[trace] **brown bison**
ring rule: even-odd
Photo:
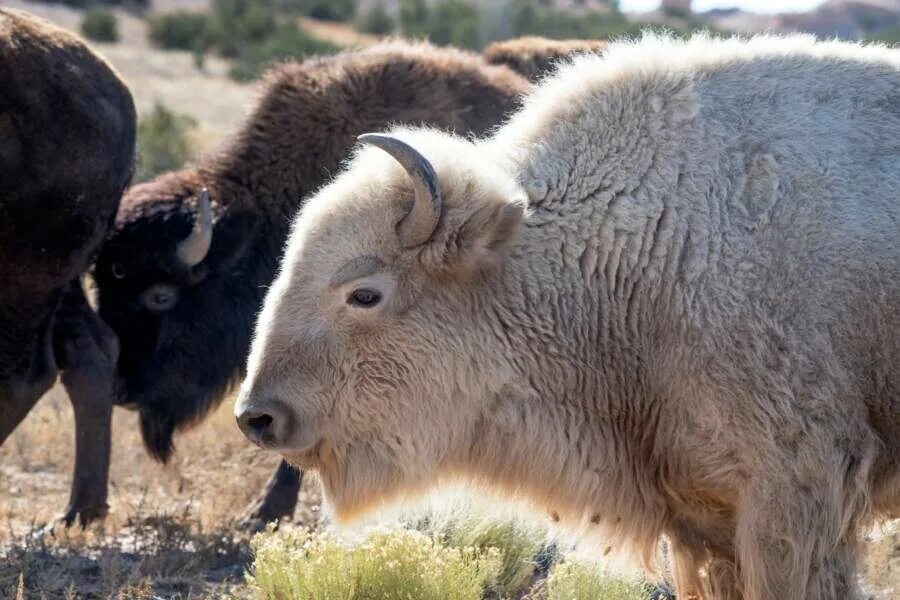
[[[72,35],[26,13],[0,9],[0,444],[8,437],[62,370],[62,380],[73,403],[76,425],[76,465],[71,498],[64,517],[68,525],[78,516],[83,524],[105,513],[116,346],[113,336],[92,311],[85,298],[79,279],[111,226],[121,195],[132,173],[135,142],[135,111],[130,93],[112,69]]]
[[[267,73],[262,98],[238,134],[220,150],[197,165],[134,187],[126,193],[113,230],[94,267],[101,315],[119,337],[120,352],[121,403],[138,409],[145,446],[154,457],[166,461],[173,451],[173,432],[194,423],[218,403],[233,381],[241,375],[249,349],[252,328],[266,290],[273,278],[293,216],[304,197],[321,187],[340,166],[360,133],[398,123],[426,124],[461,133],[483,134],[516,108],[520,95],[530,87],[528,82],[506,68],[490,66],[475,54],[423,45],[392,42],[365,49],[278,67]],[[293,513],[300,482],[298,474],[283,463],[270,483],[266,497],[248,516],[268,520]],[[201,189],[208,188],[208,196],[201,198]]]
[[[489,64],[505,65],[535,83],[553,71],[557,65],[576,54],[589,53],[600,54],[607,46],[607,42],[600,40],[577,39],[557,40],[533,36],[527,36],[489,44],[483,51],[483,55]]]
[[[855,573],[860,528],[900,509],[900,50],[791,37],[717,40],[701,35],[686,42],[653,37],[610,45],[602,58],[583,56],[532,92],[521,111],[492,137],[477,142],[427,129],[370,135],[345,172],[307,201],[293,227],[281,268],[260,315],[236,415],[247,436],[299,466],[317,469],[337,517],[351,517],[399,495],[417,492],[444,478],[465,477],[546,506],[566,522],[611,534],[610,544],[651,558],[661,538],[669,538],[679,597],[812,600],[860,598]]]

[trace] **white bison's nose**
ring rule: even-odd
[[[294,427],[292,411],[284,402],[276,398],[258,398],[244,395],[235,407],[235,416],[240,429],[248,439],[263,448],[277,449],[285,446]]]

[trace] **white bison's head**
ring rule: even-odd
[[[317,468],[338,517],[348,517],[392,495],[421,489],[442,474],[455,471],[466,461],[486,413],[509,377],[503,318],[495,311],[502,296],[518,292],[504,283],[504,263],[523,216],[525,194],[482,147],[435,131],[402,131],[392,135],[362,135],[365,145],[342,175],[309,200],[295,224],[277,280],[269,292],[260,318],[236,415],[245,434],[264,447],[276,450],[298,466]]]

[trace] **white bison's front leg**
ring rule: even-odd
[[[742,492],[738,505],[735,544],[739,585],[746,600],[807,599],[853,599],[862,597],[855,578],[857,551],[857,529],[867,514],[867,484],[871,454],[865,450],[864,433],[854,441],[847,438],[847,430],[817,426],[815,418],[801,419],[808,428],[795,439],[796,445],[783,454],[781,464],[773,462],[769,473],[755,474]]]

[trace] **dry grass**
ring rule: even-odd
[[[69,402],[58,387],[42,400],[25,422],[0,449],[0,598],[13,598],[20,574],[24,575],[26,598],[65,598],[69,589],[73,598],[141,598],[142,590],[166,598],[197,598],[239,594],[248,557],[249,536],[233,526],[239,511],[258,493],[276,465],[277,457],[261,451],[247,443],[234,426],[230,400],[205,423],[178,439],[179,449],[171,465],[163,467],[152,462],[143,451],[136,423],[136,415],[117,408],[114,420],[113,454],[110,482],[110,514],[106,521],[87,530],[55,528],[52,534],[42,532],[43,526],[58,517],[67,501],[73,455],[73,423]],[[303,491],[297,519],[312,526],[317,522],[318,493],[312,486]]]
[[[300,17],[297,22],[304,30],[320,39],[326,40],[338,46],[351,47],[365,47],[378,42],[380,38],[374,35],[361,32],[346,23],[322,21],[304,17]]]

